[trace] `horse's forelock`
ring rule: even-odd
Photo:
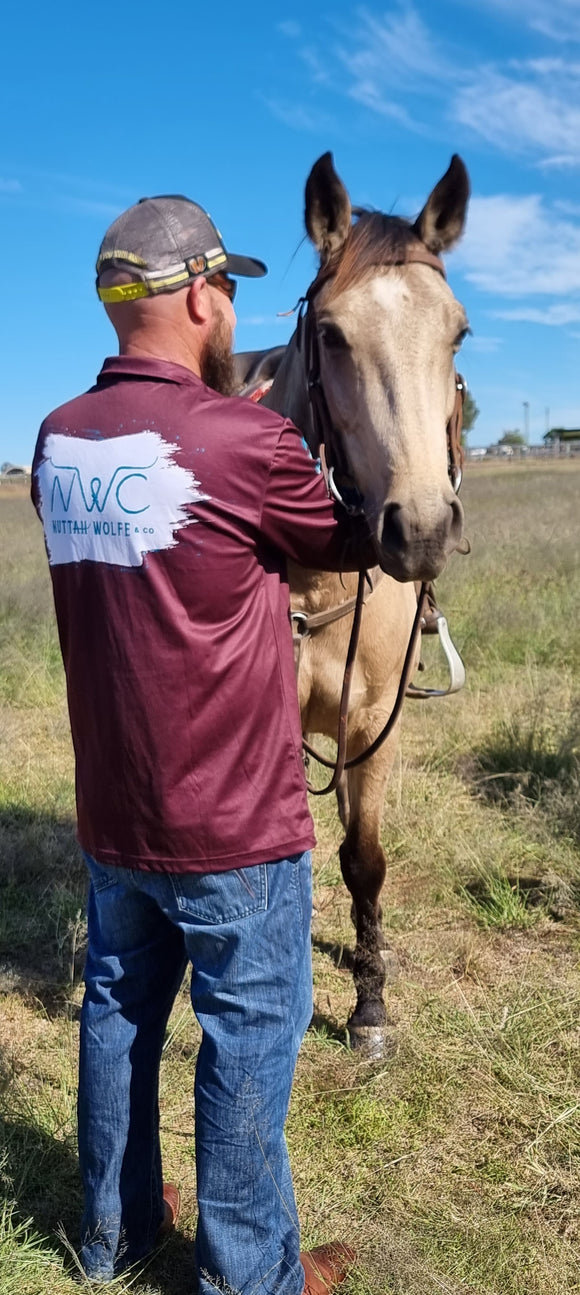
[[[353,225],[348,237],[339,252],[326,263],[318,277],[318,285],[328,284],[327,299],[332,299],[367,277],[380,266],[392,264],[404,259],[406,247],[418,241],[412,223],[400,217],[386,215],[379,211],[362,211]]]

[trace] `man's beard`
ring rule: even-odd
[[[210,335],[206,339],[200,358],[200,375],[202,380],[207,386],[224,395],[233,395],[236,389],[236,385],[232,347],[232,331],[228,326],[223,316],[219,315],[215,319]]]

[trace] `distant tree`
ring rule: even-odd
[[[464,445],[467,434],[471,431],[480,411],[469,389],[467,389],[463,406],[462,439]]]
[[[498,442],[499,445],[514,446],[524,446],[527,444],[525,435],[518,429],[505,431]]]

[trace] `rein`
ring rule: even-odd
[[[292,613],[296,668],[298,672],[301,649],[310,631],[332,622],[354,611],[339,708],[336,761],[329,760],[303,739],[303,750],[322,765],[333,770],[330,782],[320,790],[306,780],[310,794],[325,795],[335,790],[345,770],[356,767],[372,757],[391,733],[400,715],[413,668],[414,654],[428,597],[428,584],[422,583],[396,699],[391,713],[381,732],[365,751],[347,761],[348,715],[350,689],[368,583],[371,592],[383,573],[378,567],[371,573],[359,572],[357,596],[325,612],[310,615],[300,612]],[[332,420],[321,380],[320,349],[313,302],[319,291],[332,276],[332,269],[324,267],[300,302],[297,330],[298,350],[304,349],[306,357],[307,387],[311,426],[306,439],[313,457],[320,459],[329,494],[352,516],[364,515],[364,506],[360,492],[352,477],[343,445]],[[456,393],[454,407],[446,429],[449,476],[456,494],[461,486],[463,459],[461,440],[465,386],[463,378],[455,371]],[[444,263],[423,245],[407,246],[404,255],[383,264],[393,266],[415,262],[430,266],[446,278]]]

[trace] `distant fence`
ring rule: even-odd
[[[484,463],[492,461],[496,462],[519,463],[532,459],[566,459],[580,456],[580,444],[576,444],[545,446],[530,446],[523,449],[513,446],[513,453],[509,454],[497,449],[488,449],[485,454],[470,454],[469,447],[465,451],[466,463]]]
[[[23,472],[9,472],[7,473],[0,473],[0,485],[2,488],[6,487],[10,487],[18,485],[30,486],[31,474]]]

